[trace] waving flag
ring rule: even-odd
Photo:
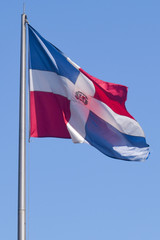
[[[145,160],[149,154],[149,147],[145,139],[144,133],[137,121],[126,111],[125,103],[127,96],[127,87],[117,84],[102,81],[92,76],[87,73],[74,63],[52,44],[46,40],[34,29],[29,24],[29,56],[30,92],[30,137],[48,137],[71,138],[74,143],[81,143],[86,142],[93,146],[108,156],[119,159],[130,160]]]

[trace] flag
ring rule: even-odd
[[[87,143],[96,148],[109,157],[126,160],[130,160],[141,161],[146,159],[149,154],[149,146],[146,142],[144,132],[138,123],[129,113],[126,109],[125,104],[127,96],[127,87],[122,85],[106,82],[98,79],[90,75],[73,62],[67,57],[57,48],[45,39],[32,27],[28,24],[29,32],[29,67],[30,89],[30,137],[46,137],[71,138],[74,143]]]

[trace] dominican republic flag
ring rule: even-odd
[[[125,103],[127,96],[127,87],[122,85],[102,81],[88,74],[72,61],[53,45],[42,37],[35,29],[28,25],[29,31],[29,65],[30,87],[30,137],[46,137],[71,138],[74,143],[87,143],[93,146],[109,157],[126,160],[145,160],[149,154],[149,146],[146,142],[144,133],[137,121],[126,111]]]

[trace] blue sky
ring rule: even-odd
[[[119,0],[81,1],[46,1],[38,0],[32,1],[26,0],[26,13],[30,24],[48,40],[60,49],[75,62],[90,74],[105,81],[123,84],[128,86],[128,99],[126,105],[128,110],[140,124],[144,131],[152,154],[146,162],[126,162],[109,158],[92,147],[85,144],[73,144],[71,140],[53,139],[31,139],[31,143],[27,145],[27,239],[33,240],[52,239],[60,240],[64,239],[69,240],[108,240],[141,240],[160,239],[160,193],[159,188],[160,176],[159,171],[160,167],[159,154],[160,145],[158,136],[160,132],[159,123],[160,119],[159,102],[160,74],[159,68],[160,60],[160,17],[159,13],[160,7],[160,2],[153,0],[117,1]],[[20,49],[20,41],[21,15],[23,7],[23,1],[3,1],[0,8],[1,20],[1,91],[0,100],[1,104],[0,175],[0,239],[6,240],[11,239],[17,239],[18,153],[18,133]]]

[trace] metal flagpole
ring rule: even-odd
[[[19,117],[19,166],[18,185],[18,240],[26,240],[26,21],[27,17],[24,12],[21,16],[21,42],[20,73],[20,96]]]

